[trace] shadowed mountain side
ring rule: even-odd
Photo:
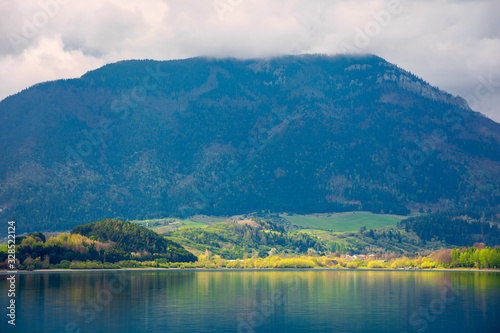
[[[0,173],[0,218],[17,220],[18,232],[38,230],[67,230],[76,225],[106,218],[138,219],[198,214],[227,215],[263,210],[301,213],[363,210],[406,215],[409,209],[441,210],[466,207],[480,211],[486,209],[489,218],[496,219],[500,202],[500,125],[469,109],[465,101],[432,87],[414,75],[375,56],[315,56],[309,55],[250,60],[196,58],[172,61],[125,61],[105,66],[79,78],[38,84],[0,102]]]

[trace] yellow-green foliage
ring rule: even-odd
[[[46,246],[58,246],[81,253],[88,253],[88,248],[91,244],[95,244],[97,249],[97,245],[103,246],[105,244],[90,239],[84,236],[77,234],[72,234],[62,233],[54,237],[49,238],[46,243]]]
[[[346,267],[349,269],[353,269],[358,268],[359,265],[357,261],[348,261]]]
[[[426,269],[435,268],[436,267],[436,263],[433,260],[424,258],[422,264],[418,267],[422,269]]]
[[[113,269],[122,268],[118,264],[104,263],[97,261],[91,261],[89,260],[85,261],[72,261],[69,267],[71,269]]]
[[[369,261],[367,265],[368,268],[385,268],[386,266],[384,262],[383,261],[373,260],[374,261]]]
[[[24,247],[24,246],[28,247],[32,247],[37,244],[41,244],[43,243],[41,239],[32,235],[31,235],[22,240],[20,246]]]
[[[396,259],[391,265],[391,268],[396,268],[413,267],[415,264],[416,263],[412,260],[410,260],[406,257]]]
[[[451,256],[450,267],[463,267],[486,268],[500,268],[500,248],[493,248],[487,247],[482,249],[476,248],[470,248],[456,249],[451,251]]]
[[[276,268],[312,268],[316,267],[314,262],[311,260],[304,259],[300,258],[286,258],[288,259],[283,259],[277,262],[276,264]]]
[[[213,256],[205,254],[198,257],[199,261],[195,263],[196,267],[201,268],[242,268],[246,269],[265,268],[309,268],[322,267],[322,263],[327,263],[332,266],[331,258],[323,257],[317,257],[305,256],[289,258],[281,258],[278,256],[269,256],[265,258],[255,258],[255,257],[238,260],[226,260],[217,255]]]
[[[441,251],[438,251],[427,257],[418,257],[411,259],[405,256],[386,261],[378,260],[371,257],[364,260],[359,259],[351,260],[342,257],[303,255],[304,256],[281,257],[277,255],[273,255],[263,258],[258,257],[256,253],[251,257],[245,259],[227,260],[206,250],[204,254],[198,256],[198,261],[187,263],[170,263],[163,259],[157,259],[153,261],[141,261],[131,260],[121,261],[114,265],[104,265],[91,261],[68,261],[63,264],[54,266],[56,268],[127,268],[151,267],[180,269],[189,268],[218,269],[224,268],[233,269],[246,269],[317,268],[355,269],[366,268],[374,268],[378,269],[389,268],[395,269],[408,268],[424,269],[463,267],[490,268],[500,267],[500,248],[487,248],[481,249],[469,248]],[[85,253],[90,245],[94,244],[97,248],[112,245],[108,243],[101,243],[77,234],[59,234],[58,236],[49,238],[46,242],[46,246],[56,245],[82,253]],[[43,259],[39,257],[35,258],[28,257],[23,263],[26,269],[49,268],[49,259],[46,255]],[[30,236],[23,240],[22,245],[32,247],[41,242],[39,238]]]
[[[195,268],[221,268],[244,269],[273,268],[322,268],[349,269],[372,268],[380,269],[389,268],[395,269],[406,268],[419,269],[448,268],[446,264],[437,261],[432,257],[419,257],[411,259],[405,256],[387,261],[373,259],[359,260],[361,259],[349,260],[343,257],[315,256],[300,256],[287,258],[283,258],[279,256],[269,256],[265,258],[254,257],[250,258],[235,260],[226,260],[217,255],[213,256],[207,251],[205,255],[200,255],[198,261],[189,266]],[[478,263],[482,261],[480,252],[477,256]],[[484,256],[489,255],[492,250],[485,252]]]

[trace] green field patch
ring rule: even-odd
[[[0,245],[0,252],[7,252],[8,247],[7,247],[6,243],[5,245]]]
[[[301,229],[297,232],[309,234],[308,235],[316,237],[326,242],[332,242],[340,244],[349,244],[349,242],[347,242],[347,238],[348,238],[344,232],[335,232],[316,229]]]
[[[146,227],[156,232],[160,233],[165,232],[169,230],[173,230],[182,227],[206,227],[209,225],[202,223],[188,220],[173,218],[164,218],[160,219],[150,219],[146,220],[132,221],[133,223],[141,226]]]
[[[227,220],[227,218],[201,215],[196,215],[189,218],[190,219],[170,218],[149,219],[143,220],[136,220],[131,222],[148,228],[158,233],[162,233],[184,227],[204,228],[208,226],[218,222],[222,222]]]
[[[181,224],[180,228],[181,227],[189,227],[204,228],[208,227],[208,224],[186,220],[184,220]]]
[[[368,212],[349,212],[347,213],[325,214],[297,215],[288,215],[284,214],[280,216],[292,224],[302,228],[311,229],[317,229],[329,231],[348,232],[357,232],[360,228],[364,226],[368,229],[378,229],[389,226],[390,227],[396,227],[397,223],[406,218],[408,216],[403,216],[384,214],[375,214]]]
[[[151,228],[150,229],[160,234],[170,231],[178,229],[187,228],[205,228],[209,226],[206,224],[191,221],[187,220],[183,220],[182,222],[176,223],[175,222],[171,224],[162,226],[158,226]]]
[[[211,225],[215,223],[228,221],[227,220],[229,219],[226,217],[212,216],[202,215],[194,215],[189,218],[190,221],[195,222],[202,224]]]

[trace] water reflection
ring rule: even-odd
[[[4,319],[1,324],[2,332],[172,332],[400,332],[448,332],[500,332],[500,274],[477,272],[410,272],[376,271],[155,271],[151,272],[111,272],[19,275],[18,284],[17,307],[18,313],[16,331],[6,324]],[[0,281],[0,292],[5,295],[7,288],[6,280]]]

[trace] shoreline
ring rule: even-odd
[[[380,269],[370,268],[352,269],[330,268],[308,268],[304,269],[296,268],[253,268],[249,269],[219,268],[215,269],[199,268],[187,268],[183,269],[175,268],[124,268],[120,269],[48,269],[29,271],[0,271],[0,276],[5,275],[20,274],[24,275],[35,274],[53,274],[57,273],[61,274],[90,273],[119,272],[260,272],[258,271],[265,272],[288,272],[292,271],[301,272],[310,272],[315,271],[319,272],[326,271],[365,272],[363,271],[388,272],[477,272],[500,273],[500,269],[415,269]]]

